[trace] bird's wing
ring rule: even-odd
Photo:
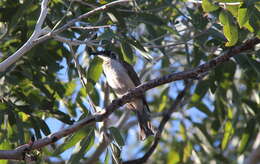
[[[134,83],[136,87],[137,86],[141,84],[140,80],[137,74],[133,68],[130,64],[124,61],[121,62],[124,67],[126,68],[127,72],[129,75],[129,76]]]
[[[135,86],[137,86],[141,84],[141,82],[137,74],[133,68],[130,64],[124,61],[121,61],[121,62],[126,69],[132,81],[134,82]],[[145,106],[146,106],[147,112],[150,112],[150,110],[146,100],[144,96],[141,96],[142,99]]]

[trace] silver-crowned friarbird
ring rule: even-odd
[[[118,97],[122,96],[130,90],[141,84],[140,80],[137,74],[134,70],[132,66],[128,63],[124,61],[119,58],[118,54],[115,53],[111,51],[98,51],[100,52],[91,53],[92,55],[96,55],[102,59],[103,61],[103,71],[106,77],[106,79],[109,85],[114,91]],[[142,140],[146,139],[149,136],[154,134],[154,131],[150,121],[150,110],[147,103],[145,98],[144,95],[137,98],[126,104],[128,109],[129,109],[135,112],[137,116],[140,128],[140,132],[139,137]]]

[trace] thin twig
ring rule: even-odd
[[[97,29],[102,28],[109,28],[113,26],[116,26],[112,24],[113,25],[107,25],[93,26],[81,27],[83,26],[76,26],[70,27],[73,29],[89,30]]]
[[[92,8],[97,8],[98,6],[91,4],[81,0],[72,0],[74,1],[82,4]]]
[[[98,46],[101,44],[93,43],[95,41],[90,41],[86,40],[84,41],[75,39],[71,40],[73,39],[68,39],[68,38],[57,35],[53,35],[53,38],[58,41],[61,42],[69,44],[74,46],[83,45],[81,44],[92,45]]]
[[[74,1],[75,0],[71,0],[69,6],[66,11],[62,18],[56,23],[52,30],[53,31],[58,27],[67,16],[67,15],[69,12],[71,8],[72,4]]]
[[[239,5],[243,2],[230,2],[228,3],[217,3],[220,5]],[[188,0],[187,2],[195,3],[202,4],[203,2],[199,0]]]
[[[80,78],[80,80],[82,84],[82,86],[86,89],[87,89],[87,85],[84,77],[83,76],[83,75],[81,71],[80,65],[77,59],[77,57],[75,51],[74,52],[73,48],[71,44],[68,44],[69,47],[74,60],[77,71]],[[87,96],[87,100],[88,102],[91,106],[94,111],[97,112],[96,106],[95,105],[89,96]]]

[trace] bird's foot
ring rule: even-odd
[[[127,90],[127,93],[133,92],[135,89],[136,88],[131,88]]]
[[[101,115],[107,112],[104,110],[100,110],[98,111],[93,112],[93,115]]]
[[[106,110],[100,110],[93,112],[93,116],[94,116],[96,121],[99,122],[102,120],[102,115],[106,113]]]

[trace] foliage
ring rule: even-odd
[[[110,25],[111,27],[96,28],[87,30],[78,28],[71,28],[59,34],[70,39],[84,40],[88,38],[99,43],[99,45],[89,45],[77,46],[77,58],[80,64],[80,71],[87,81],[86,87],[81,85],[79,75],[72,56],[66,44],[53,40],[49,40],[36,46],[5,72],[0,73],[0,150],[6,150],[13,149],[20,145],[28,142],[32,134],[38,139],[60,129],[53,129],[53,124],[45,121],[49,120],[61,124],[65,127],[86,116],[92,111],[91,104],[104,108],[105,86],[100,59],[89,57],[88,52],[100,49],[107,49],[115,51],[125,60],[133,65],[143,81],[147,81],[166,74],[193,68],[219,55],[231,47],[239,44],[254,36],[260,37],[260,3],[254,0],[238,1],[216,0],[218,1],[203,0],[202,4],[181,0],[172,1],[168,0],[141,0],[132,2],[126,5],[115,6],[77,22],[76,26],[90,26]],[[188,103],[180,110],[180,117],[173,117],[165,128],[156,153],[149,159],[155,163],[208,163],[212,161],[219,163],[236,163],[240,157],[246,157],[251,151],[259,130],[260,86],[260,52],[258,46],[258,50],[237,55],[231,60],[210,71],[202,80],[194,82],[188,94]],[[2,61],[14,52],[26,42],[33,31],[40,11],[40,1],[26,0],[7,0],[0,2],[0,60]],[[63,142],[58,142],[52,147],[46,147],[42,149],[42,155],[50,157],[55,157],[61,160],[67,160],[71,163],[90,158],[101,138],[101,132],[98,125],[94,125],[65,138]],[[128,129],[117,129],[114,122],[108,130],[113,141],[104,153],[105,159],[100,158],[100,163],[112,161],[116,162],[115,156],[120,156],[121,160],[138,157],[149,149],[151,138],[144,142],[139,141],[131,132],[139,130],[135,124]],[[97,7],[110,2],[104,0],[96,1],[92,0],[86,1],[53,0],[48,4],[49,10],[44,26],[52,28],[58,23],[58,27],[72,19]],[[169,108],[179,90],[184,84],[180,81],[153,89],[146,94],[152,113],[165,111]],[[114,113],[115,123],[124,112],[120,110]],[[73,152],[68,155],[61,154],[73,146]],[[157,125],[161,118],[153,117],[153,124]],[[112,91],[109,95],[111,99],[115,97]],[[137,119],[133,114],[130,120]],[[120,152],[115,154],[115,149]],[[241,2],[235,5],[231,3]]]

